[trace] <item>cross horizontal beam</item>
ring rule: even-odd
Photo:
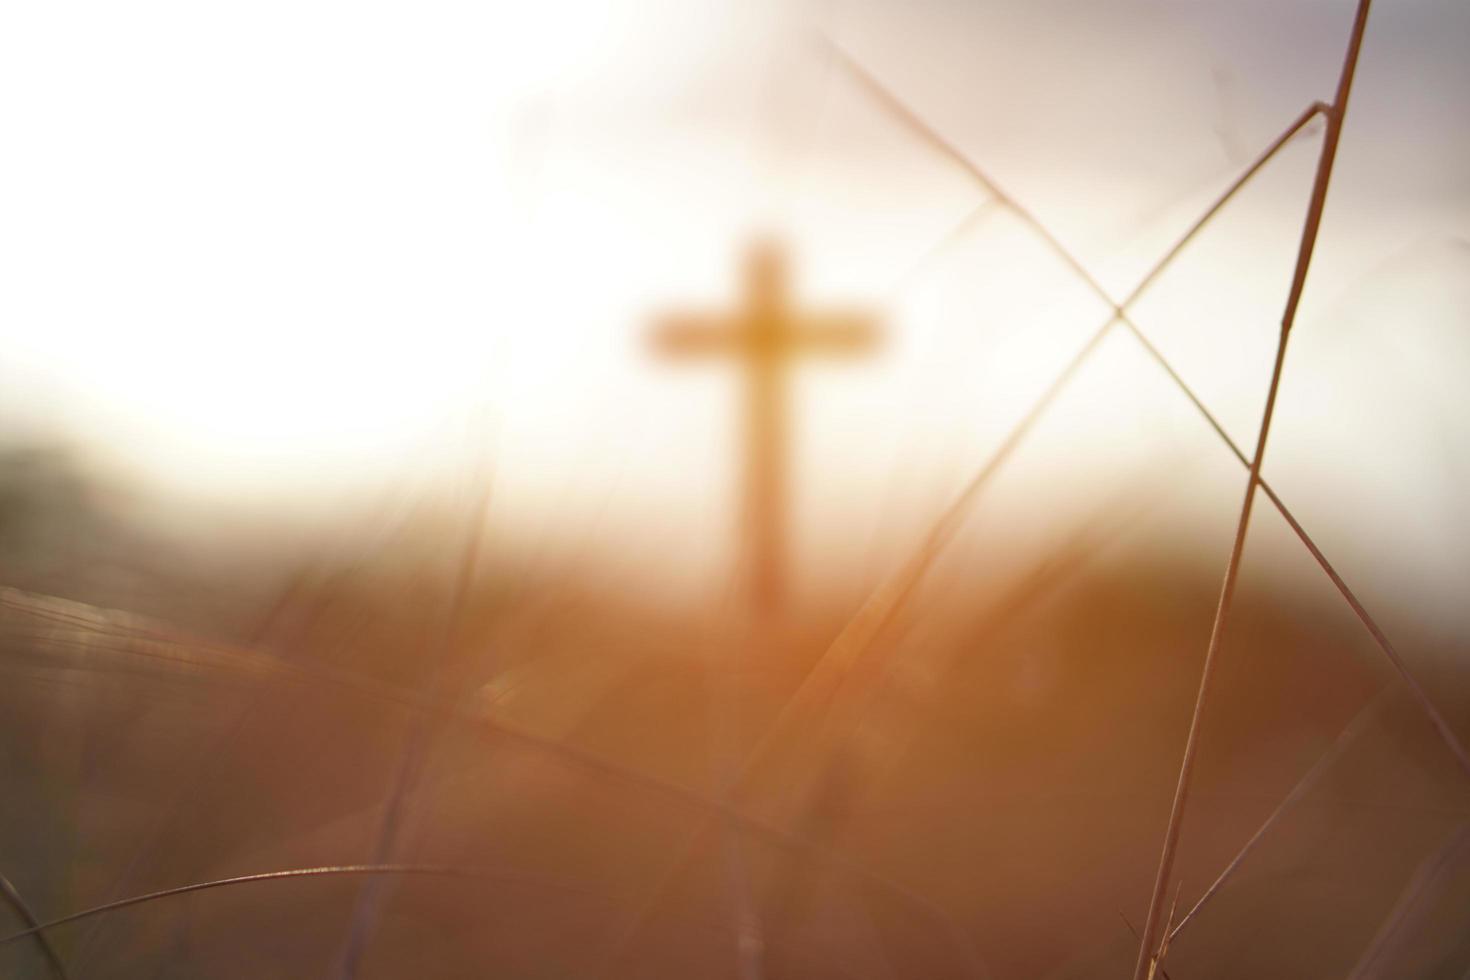
[[[854,356],[865,353],[877,346],[880,335],[871,317],[861,313],[817,313],[803,313],[799,321],[769,338],[751,329],[743,318],[724,316],[674,315],[663,318],[656,327],[652,339],[655,351],[670,358],[699,358],[762,353],[778,357],[798,355]]]

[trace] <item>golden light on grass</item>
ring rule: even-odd
[[[81,975],[535,976],[1161,976],[1460,975],[1469,783],[1463,494],[1466,280],[1463,10],[1412,6],[1317,4],[1254,6],[1040,3],[650,4],[564,0],[523,8],[284,3],[225,12],[151,0],[128,10],[85,6],[0,13],[0,126],[20,148],[0,161],[0,772],[12,801],[0,823],[0,973]]]

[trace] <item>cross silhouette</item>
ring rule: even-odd
[[[801,313],[793,309],[787,285],[787,264],[783,250],[771,241],[752,245],[746,259],[744,299],[736,313],[674,315],[661,320],[654,333],[655,346],[662,355],[678,361],[723,356],[739,359],[744,371],[744,493],[741,528],[749,600],[756,614],[778,613],[784,603],[787,536],[788,361],[801,354],[854,355],[874,347],[877,335],[873,319],[855,312]]]

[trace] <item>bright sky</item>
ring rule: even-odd
[[[881,562],[964,482],[1105,312],[1015,218],[993,211],[945,251],[919,262],[985,196],[962,171],[893,121],[809,42],[813,27],[826,31],[1046,222],[1119,297],[1245,163],[1314,98],[1330,99],[1353,7],[1350,0],[828,3],[766,14],[729,2],[338,3],[315,0],[231,5],[143,2],[9,4],[0,18],[0,410],[6,431],[56,433],[132,470],[210,494],[270,498],[392,482],[484,452],[494,460],[502,519],[568,549],[618,546],[635,528],[642,550],[718,567],[731,500],[733,374],[722,368],[651,371],[643,334],[656,310],[729,304],[742,239],[773,230],[793,243],[802,298],[813,305],[867,303],[887,314],[888,349],[870,364],[801,369],[800,506],[806,549],[840,562]],[[1459,381],[1470,362],[1470,60],[1470,6],[1449,0],[1375,5],[1320,246],[1288,364],[1267,474],[1346,565],[1395,599],[1441,609],[1470,587],[1470,527],[1457,503],[1470,488],[1470,418]],[[990,531],[1040,540],[1065,533],[1066,519],[1168,474],[1178,507],[1232,521],[1241,472],[1125,335],[1117,334],[1042,425],[995,496]],[[1138,320],[1245,447],[1251,444],[1315,156],[1315,136],[1287,151],[1138,307]]]

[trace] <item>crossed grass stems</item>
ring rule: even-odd
[[[1383,702],[1387,689],[1368,701],[1184,915],[1162,925],[1162,912],[1210,671],[1229,610],[1255,489],[1260,489],[1322,569],[1374,641],[1469,778],[1470,754],[1376,621],[1260,471],[1288,336],[1310,261],[1369,4],[1360,0],[1335,102],[1313,102],[1231,183],[1121,301],[1117,301],[1045,225],[835,42],[819,38],[830,57],[906,129],[969,174],[989,196],[924,258],[944,249],[989,208],[1004,208],[1024,223],[1111,310],[935,522],[909,559],[872,593],[815,664],[736,774],[729,792],[719,800],[536,735],[441,698],[431,683],[428,697],[378,684],[351,672],[289,663],[256,650],[213,649],[227,660],[202,666],[242,667],[298,682],[331,684],[407,707],[424,726],[432,719],[472,719],[494,736],[510,739],[588,773],[681,801],[704,814],[706,824],[695,831],[620,931],[603,962],[612,967],[653,913],[657,899],[688,861],[701,834],[718,826],[733,827],[803,859],[814,860],[900,899],[933,920],[974,975],[989,974],[970,937],[945,910],[897,882],[863,866],[807,836],[751,817],[734,802],[751,774],[804,709],[840,691],[861,657],[883,658],[874,641],[892,624],[990,481],[1114,327],[1122,325],[1182,393],[1250,476],[1212,633],[1159,872],[1140,945],[1136,977],[1162,975],[1162,953],[1221,890],[1279,818],[1310,789]],[[1222,208],[1272,159],[1319,117],[1326,121],[1326,132],[1255,454],[1247,457],[1184,379],[1130,317],[1128,311]],[[390,863],[397,813],[412,790],[423,753],[421,727],[412,730],[386,810],[374,864],[292,869],[204,881],[117,900],[38,923],[14,888],[0,890],[30,926],[0,939],[0,946],[34,936],[55,976],[65,977],[65,969],[45,933],[54,927],[186,893],[252,883],[331,876],[365,876],[372,881],[407,875],[477,879],[578,891],[576,886],[464,867]],[[821,801],[823,789],[851,746],[842,729],[829,726],[819,746],[820,771],[793,805],[800,826]],[[115,632],[118,624],[89,617],[78,603],[67,614],[11,591],[4,603],[62,619],[87,632]],[[360,893],[341,974],[352,976],[379,899]],[[143,637],[172,649],[173,656],[198,665],[196,644],[153,629]],[[467,585],[462,574],[456,594]]]

